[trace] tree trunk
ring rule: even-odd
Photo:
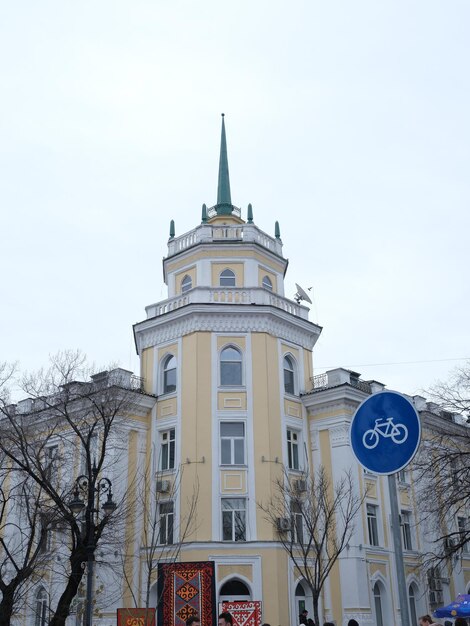
[[[71,571],[68,577],[67,584],[60,598],[53,616],[48,626],[65,626],[65,622],[70,613],[70,607],[73,600],[77,596],[78,589],[84,574],[84,566],[86,562],[86,555],[84,551],[80,551],[80,556],[74,555],[70,558],[71,566]]]
[[[14,589],[7,585],[6,589],[3,589],[2,595],[2,599],[0,603],[0,626],[10,626],[10,623],[13,612],[14,606]]]
[[[321,622],[320,621],[318,608],[319,602],[319,596],[313,595],[313,609],[315,626],[321,626]]]

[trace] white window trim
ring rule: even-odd
[[[177,467],[177,433],[176,426],[172,425],[164,428],[160,428],[158,431],[158,447],[157,472],[166,474],[175,472]],[[174,467],[165,469],[162,466],[163,456],[162,452],[163,446],[163,439],[162,437],[165,432],[169,434],[173,430],[175,431],[174,438]],[[168,439],[168,462],[170,459],[170,439]]]
[[[244,544],[250,540],[249,534],[248,513],[248,498],[243,495],[234,495],[223,495],[220,499],[219,511],[220,525],[220,538],[223,543],[229,543]],[[224,500],[235,500],[233,499],[243,500],[245,504],[244,513],[245,511],[245,539],[242,541],[237,541],[234,539],[224,539],[223,536],[224,533],[223,528],[223,511],[222,504]],[[232,537],[234,533],[233,520],[232,522]]]
[[[305,465],[303,457],[303,430],[293,426],[288,423],[285,428],[286,454],[287,468],[289,472],[296,473],[303,473]],[[297,435],[297,448],[298,464],[298,468],[290,467],[289,464],[289,447],[288,430]]]
[[[219,465],[223,468],[234,468],[247,467],[247,453],[248,455],[247,446],[247,424],[246,419],[237,418],[234,416],[228,417],[224,417],[219,420],[218,432],[219,452]],[[226,464],[222,462],[222,443],[221,426],[225,423],[242,423],[244,428],[243,444],[244,450],[244,462],[241,464],[236,463],[230,464]]]
[[[235,343],[227,343],[221,347],[218,353],[217,370],[218,368],[218,387],[223,390],[225,389],[230,391],[245,390],[246,385],[245,370],[245,352],[240,346]],[[241,359],[241,385],[232,385],[222,384],[221,377],[221,356],[223,351],[228,348],[232,348],[236,350],[240,353]]]
[[[281,366],[282,374],[282,388],[284,395],[290,397],[298,399],[299,393],[299,369],[298,365],[297,360],[291,352],[285,352],[282,356],[282,362]],[[284,361],[287,356],[291,360],[293,368],[293,381],[294,391],[293,393],[286,391],[285,387],[284,374],[285,369],[284,366]]]
[[[168,397],[176,396],[178,389],[178,385],[179,375],[178,369],[179,363],[177,355],[173,352],[168,352],[160,359],[159,376],[159,394],[157,395]],[[166,392],[164,389],[165,363],[169,357],[174,357],[176,361],[176,388],[174,391],[170,391]]]
[[[367,545],[373,548],[381,548],[383,543],[382,539],[381,528],[381,517],[380,506],[376,502],[366,501],[365,504],[366,504],[365,519],[366,523],[367,541]],[[378,543],[376,544],[371,543],[370,539],[369,526],[369,518],[367,508],[369,505],[374,507],[376,513],[375,517],[376,521],[377,539]]]
[[[169,546],[174,545],[178,542],[178,538],[176,532],[176,527],[175,520],[176,516],[175,509],[175,502],[172,498],[158,501],[158,520],[159,530],[158,537],[159,541],[158,545],[163,546]],[[166,504],[173,504],[173,509],[172,513],[165,514],[167,521],[170,514],[172,517],[172,531],[173,539],[172,543],[165,542],[161,542],[160,527],[161,522],[161,518],[160,507]],[[167,524],[166,532],[168,536],[168,522]]]

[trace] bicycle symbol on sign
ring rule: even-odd
[[[381,421],[381,418],[375,420],[375,425],[373,429],[369,429],[364,433],[362,441],[364,446],[368,449],[373,449],[378,445],[380,437],[387,438],[391,438],[394,443],[401,444],[407,440],[408,436],[408,430],[406,426],[400,423],[396,424],[393,421],[393,416]]]

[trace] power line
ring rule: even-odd
[[[344,365],[340,366],[336,365],[332,366],[325,366],[317,365],[314,369],[333,369],[339,367],[349,368],[358,367],[372,367],[397,365],[420,364],[428,363],[445,362],[455,361],[470,360],[470,357],[462,357],[460,358],[455,358],[437,359],[414,361],[391,362],[379,363],[356,364],[350,365]]]

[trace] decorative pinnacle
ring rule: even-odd
[[[169,232],[170,239],[173,239],[175,236],[175,224],[174,220],[171,220],[170,223],[170,234]]]
[[[227,149],[225,128],[224,119],[225,114],[222,112],[222,122],[221,141],[219,167],[217,201],[217,205],[231,205],[231,198],[228,163]]]
[[[247,218],[247,222],[249,223],[253,223],[253,212],[251,202],[249,205],[248,203]]]

